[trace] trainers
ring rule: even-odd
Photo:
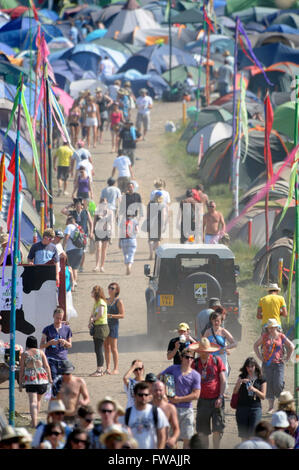
[[[65,191],[62,193],[66,196],[70,194],[66,191]]]

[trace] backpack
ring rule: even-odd
[[[121,136],[123,143],[123,149],[127,149],[136,148],[136,145],[131,133],[131,130],[129,129],[123,129],[121,132]]]
[[[214,355],[212,356],[214,364],[218,366],[219,365],[218,356],[214,356]],[[198,370],[198,366],[199,358],[196,358],[194,362],[195,364],[195,370],[199,371]]]
[[[153,419],[155,427],[156,428],[157,428],[158,422],[158,407],[154,405],[152,405],[152,409]],[[128,426],[129,421],[131,412],[132,411],[132,407],[130,407],[126,409],[124,421],[126,426]]]
[[[71,240],[73,244],[76,248],[83,248],[86,246],[87,242],[86,236],[82,229],[79,225],[77,225],[74,232],[72,238],[71,236]]]

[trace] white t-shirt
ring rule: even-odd
[[[129,168],[130,165],[131,167],[131,160],[126,156],[119,156],[114,160],[113,167],[118,169],[119,177],[129,177],[131,176]]]
[[[116,210],[116,205],[117,199],[120,200],[121,198],[121,192],[119,188],[115,186],[109,186],[105,188],[104,188],[101,193],[101,198],[105,198],[107,199],[108,207],[112,210]]]
[[[102,72],[105,76],[112,75],[114,71],[114,66],[111,60],[109,59],[104,59],[101,63],[101,70]]]
[[[171,200],[170,201],[170,196],[168,191],[161,189],[152,190],[152,191],[150,195],[150,201],[153,201],[155,193],[159,191],[162,192],[163,198],[163,203],[168,204],[170,204]]]
[[[132,432],[133,436],[138,442],[140,449],[157,449],[157,433],[155,425],[153,416],[152,405],[147,404],[145,410],[138,411],[133,405],[132,408],[128,424]],[[165,427],[169,427],[169,423],[167,418],[161,408],[157,408],[158,415],[157,430]]]
[[[89,150],[88,150],[84,148],[80,148],[75,151],[72,157],[73,160],[74,158],[76,165],[76,170],[78,170],[81,164],[84,160],[81,159],[81,158],[83,154],[87,155],[88,158],[87,157],[86,161],[90,161],[88,159],[91,158],[91,154],[90,154]]]
[[[89,160],[87,159],[83,159],[85,160],[81,160],[79,167],[84,167],[85,171],[86,169],[87,174],[90,179],[91,182],[92,180],[92,174],[93,166]]]
[[[151,97],[146,95],[147,96],[139,96],[136,101],[136,104],[138,111],[139,114],[146,114],[150,112],[150,110],[148,106],[153,104],[153,101]]]
[[[78,249],[72,242],[71,238],[73,237],[74,232],[76,228],[77,227],[73,224],[68,224],[64,232],[65,235],[69,235],[69,237],[66,244],[66,252],[67,252],[74,249]]]

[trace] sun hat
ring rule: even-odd
[[[268,328],[280,327],[281,326],[276,320],[271,318],[271,320],[270,318],[265,326]]]
[[[102,89],[99,87],[98,87],[94,90],[97,92],[102,92]]]
[[[199,342],[190,344],[187,348],[191,351],[198,352],[203,352],[210,353],[218,351],[220,348],[220,346],[219,346],[214,343],[210,343],[210,342],[207,337],[203,337]]]
[[[66,411],[64,403],[63,404],[62,400],[58,400],[52,399],[54,400],[50,400],[48,407],[48,414],[56,412],[64,412]]]
[[[30,443],[32,440],[32,435],[28,432],[26,428],[22,427],[16,427],[15,430],[15,432],[20,439],[21,442],[25,444],[26,443]]]
[[[177,329],[179,330],[186,331],[190,329],[189,325],[187,323],[183,322],[179,324]]]
[[[144,93],[148,93],[147,89],[146,88],[142,88],[139,90],[139,94]]]
[[[63,360],[65,361],[62,361],[60,368],[62,374],[69,374],[73,372],[75,368],[73,364],[68,360]]]
[[[278,411],[274,413],[273,412],[271,423],[273,427],[285,428],[289,427],[289,422],[287,418],[287,414],[283,411]]]
[[[281,289],[278,285],[277,283],[270,283],[267,288],[267,291],[271,291],[273,290],[277,291],[281,291]]]
[[[7,425],[4,429],[1,436],[0,442],[7,441],[11,439],[14,439],[19,437],[12,425]]]
[[[213,297],[209,299],[209,307],[217,306],[221,306],[221,303],[219,298]]]
[[[225,57],[230,56],[230,51],[229,50],[225,50],[223,53],[224,58]]]
[[[282,392],[281,392],[278,398],[278,400],[279,404],[286,405],[290,403],[295,402],[295,400],[291,392],[289,391],[284,391]]]
[[[150,373],[146,374],[145,378],[145,382],[155,383],[158,380],[155,374],[153,373]]]
[[[101,443],[104,444],[107,438],[114,435],[119,436],[121,439],[121,441],[126,441],[129,437],[128,433],[126,433],[120,425],[114,424],[107,429],[107,431],[102,433],[99,438]]]

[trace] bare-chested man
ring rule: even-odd
[[[217,240],[214,238],[221,232],[225,232],[225,223],[224,218],[221,212],[216,211],[216,204],[214,201],[210,200],[207,205],[208,211],[203,217],[204,243],[217,243]]]
[[[177,416],[177,412],[176,408],[173,404],[169,403],[166,396],[166,392],[164,383],[160,381],[156,381],[153,385],[152,389],[153,395],[153,399],[152,404],[161,408],[168,420],[171,427],[171,433],[168,428],[167,433],[166,448],[176,448],[178,437],[179,439],[180,431],[179,424]]]
[[[74,367],[70,361],[66,360],[62,367],[62,378],[61,382],[58,386],[58,393],[56,398],[62,400],[64,404],[66,409],[65,414],[65,422],[68,424],[74,424],[75,418],[77,414],[77,409],[81,406],[89,405],[90,401],[88,390],[85,382],[82,378],[73,376],[72,374]]]

